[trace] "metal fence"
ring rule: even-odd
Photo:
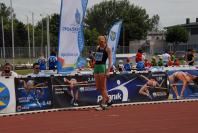
[[[41,54],[41,47],[35,47],[35,57],[33,57],[33,49],[31,46],[30,51],[30,57],[29,54],[29,48],[27,47],[15,47],[14,52],[15,53],[14,57],[15,59],[20,58],[29,58],[33,59],[34,58],[38,58]],[[89,51],[94,51],[96,50],[96,46],[85,46],[83,50],[81,55],[85,57],[88,56]],[[11,59],[13,57],[12,52],[12,47],[6,47],[5,52],[5,59]],[[125,46],[125,47],[118,46],[116,54],[117,53],[129,53],[129,47]],[[1,59],[4,59],[4,54],[3,49],[4,48],[0,47],[0,55]],[[47,48],[44,48],[42,53],[43,53],[45,57],[48,57],[49,52],[48,54]],[[51,50],[55,50],[57,52],[58,47],[51,47]]]

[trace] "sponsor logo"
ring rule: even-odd
[[[167,96],[167,93],[165,92],[153,92],[153,97],[158,97]]]
[[[111,100],[122,100],[123,99],[122,96],[123,98],[122,94],[118,93],[117,94],[109,95],[107,96],[109,96]],[[102,100],[102,96],[98,96],[97,102],[101,101]]]
[[[0,82],[0,110],[1,110],[5,109],[8,105],[10,101],[10,94],[9,90],[4,84]]]
[[[116,36],[116,32],[112,31],[110,33],[110,38],[113,42],[115,40]]]
[[[81,19],[81,15],[78,9],[76,9],[75,18],[75,22],[73,22],[73,24],[68,25],[70,26],[64,26],[62,27],[62,31],[73,32],[74,33],[78,33],[79,32],[81,28],[80,27]]]
[[[117,93],[109,95],[109,97],[113,100],[122,100],[120,101],[124,102],[128,101],[128,89],[124,86],[136,79],[136,77],[132,79],[122,84],[121,84],[120,80],[117,80],[117,82],[118,86],[107,91],[113,93],[115,90]],[[102,96],[98,96],[97,101],[98,103],[102,98]]]
[[[64,26],[66,27],[62,27],[63,32],[64,31],[73,32],[78,32],[80,29],[80,27],[74,26]]]
[[[73,56],[77,57],[78,55],[78,53],[61,53],[61,57],[71,57]]]

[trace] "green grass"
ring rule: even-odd
[[[32,69],[25,69],[23,70],[15,70],[16,73],[20,75],[26,75],[32,73]]]
[[[33,59],[29,60],[28,58],[18,58],[14,59],[14,64],[22,64],[33,63],[37,60],[35,59]],[[0,64],[4,64],[6,62],[4,61],[11,63],[12,65],[13,61],[11,58],[6,58],[8,59],[0,59]]]

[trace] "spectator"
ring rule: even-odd
[[[37,60],[38,65],[39,63],[40,69],[41,70],[46,70],[46,65],[47,61],[42,53],[41,55]]]
[[[157,66],[157,62],[155,57],[152,57],[151,62],[152,66]]]
[[[0,71],[0,76],[5,77],[17,77],[18,75],[16,72],[12,71],[12,65],[10,63],[6,63],[3,67],[3,71],[1,73]]]
[[[169,55],[167,50],[166,49],[164,54],[162,54],[163,63],[166,67],[169,60],[170,57],[171,59],[170,54]]]
[[[50,54],[50,57],[48,58],[49,70],[56,70],[57,68],[57,59],[56,54],[53,50]]]
[[[163,66],[163,61],[162,57],[160,57],[158,62],[158,66]]]
[[[138,49],[138,51],[136,55],[136,60],[135,58],[137,64],[139,61],[143,61],[143,51],[140,49]]]
[[[176,59],[176,57],[173,51],[170,52],[171,59],[174,63]]]
[[[34,77],[44,77],[45,75],[44,74],[40,72],[40,67],[38,63],[34,63],[33,66],[33,73],[27,75],[27,76]]]
[[[119,72],[123,72],[124,71],[124,67],[123,60],[119,60],[118,69]]]
[[[146,59],[145,60],[144,64],[145,68],[149,68],[153,65],[148,61],[150,60]]]
[[[172,59],[170,57],[169,60],[167,64],[167,66],[173,66],[174,65],[174,61],[170,60]]]
[[[176,58],[174,64],[176,66],[180,66],[180,62],[178,58]]]
[[[143,61],[139,61],[136,66],[137,70],[140,71],[145,70],[144,62]]]
[[[94,59],[94,55],[92,51],[90,49],[88,57],[91,61],[92,60]]]
[[[132,69],[130,62],[130,58],[127,58],[126,62],[127,62],[124,66],[125,71],[131,71]]]
[[[186,60],[188,65],[192,66],[193,64],[194,66],[194,61],[195,59],[194,54],[192,49],[188,49],[187,58],[186,56],[187,59]]]

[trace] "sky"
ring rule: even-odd
[[[132,5],[132,3],[134,4],[145,9],[149,15],[151,17],[157,13],[160,17],[160,26],[161,28],[178,24],[184,24],[186,20],[186,18],[190,18],[190,22],[195,22],[196,18],[198,18],[198,7],[197,9],[198,1],[196,0],[129,0]],[[55,13],[60,13],[60,10],[61,0],[12,0],[13,6],[17,19],[25,23],[28,15],[31,19],[31,15],[33,11],[34,13],[35,19],[33,20],[38,21],[44,16],[48,15]],[[89,0],[88,3],[88,8],[92,7],[93,5],[101,2],[105,0]],[[10,0],[0,0],[1,3],[5,3],[7,5],[5,6],[10,6]]]

